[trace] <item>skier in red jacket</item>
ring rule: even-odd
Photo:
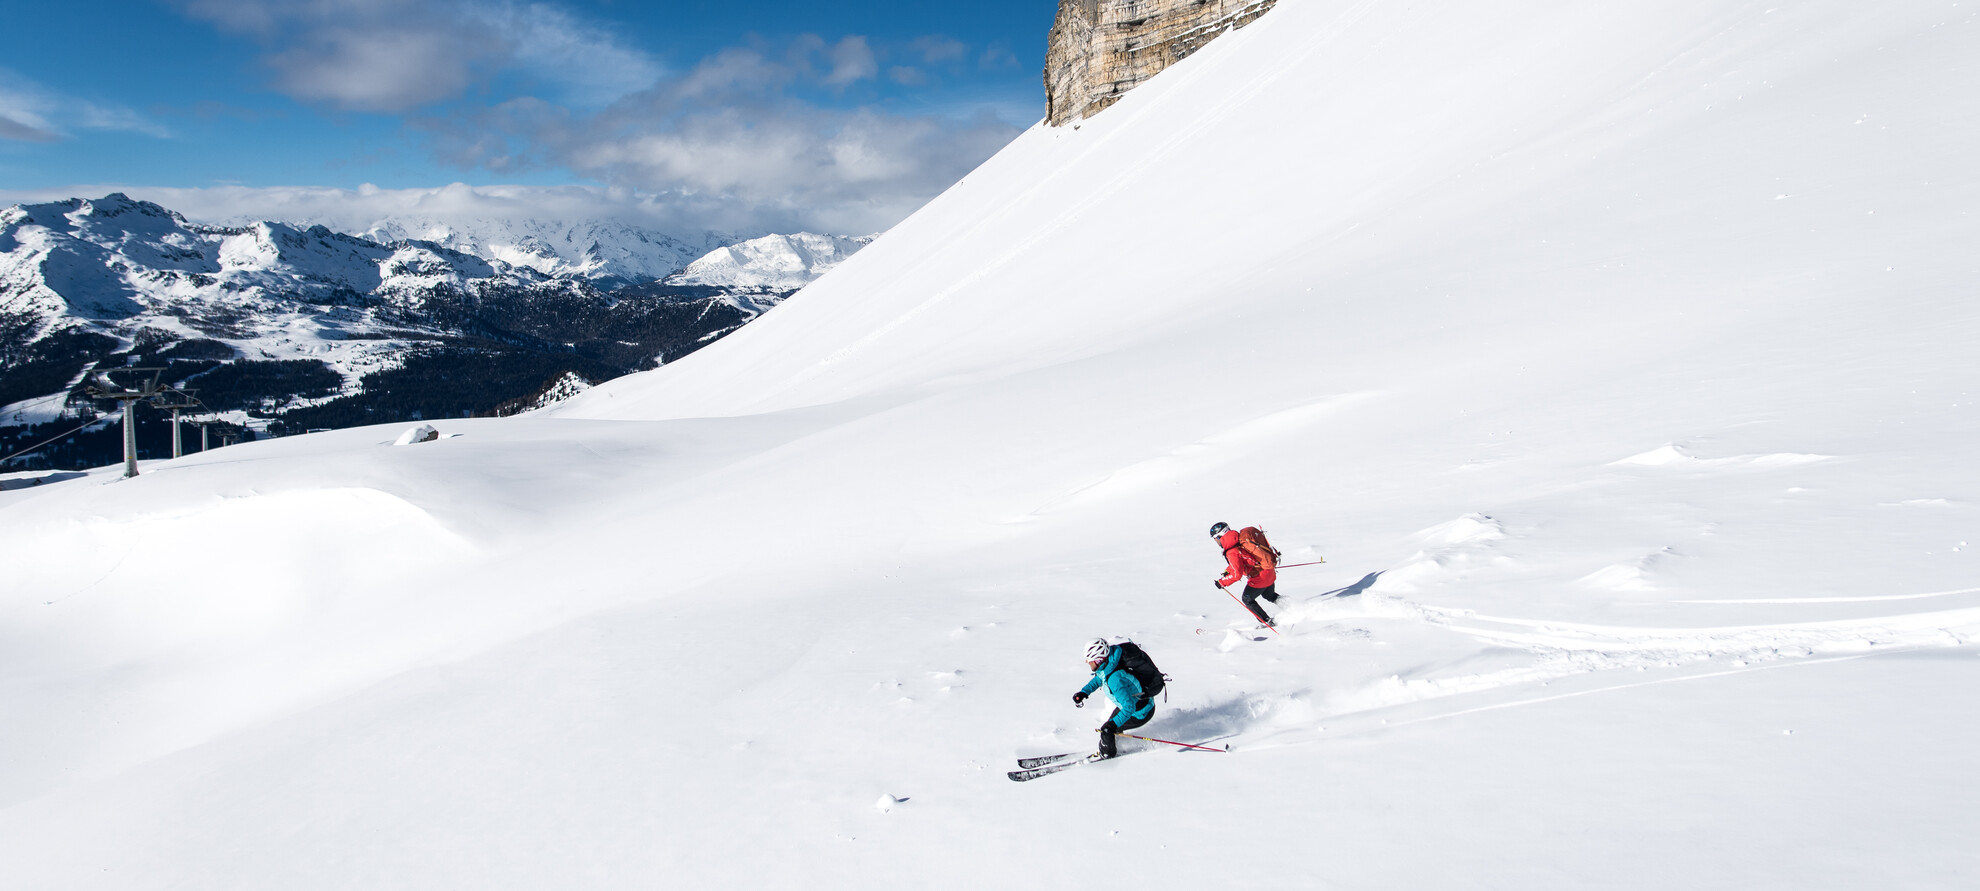
[[[1243,605],[1264,625],[1270,626],[1275,624],[1256,601],[1261,598],[1276,605],[1279,595],[1275,592],[1276,570],[1271,560],[1260,561],[1239,545],[1239,532],[1230,528],[1226,523],[1218,522],[1211,527],[1211,535],[1223,549],[1228,568],[1215,584],[1222,589],[1244,577],[1249,579],[1242,599]]]

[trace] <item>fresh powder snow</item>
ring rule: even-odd
[[[433,422],[440,439],[393,448],[403,424],[288,437],[152,463],[0,490],[0,876],[35,889],[646,888],[1952,888],[1974,880],[1980,668],[1979,312],[1975,302],[1980,6],[1942,2],[1752,4],[1719,0],[1395,4],[1285,0],[1075,127],[1038,127],[807,289],[710,348],[517,418]],[[1091,750],[1106,703],[1073,707],[1089,639],[1134,639],[1174,678],[1142,735],[1229,748],[1224,754],[1123,740],[1124,757],[1019,784],[1004,778],[1019,757]],[[1260,632],[1213,582],[1224,562],[1206,533],[1214,521],[1264,526],[1285,555],[1277,635]]]

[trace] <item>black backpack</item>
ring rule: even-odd
[[[1140,683],[1145,698],[1151,699],[1163,691],[1167,678],[1159,669],[1148,655],[1136,644],[1130,641],[1124,641],[1114,646],[1121,651],[1120,667],[1132,675]]]

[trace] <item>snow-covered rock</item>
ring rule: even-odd
[[[422,443],[438,440],[440,436],[439,432],[431,425],[423,424],[408,429],[400,434],[393,444],[399,446]]]

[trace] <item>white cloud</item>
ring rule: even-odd
[[[163,138],[171,135],[165,127],[128,108],[100,104],[59,93],[6,69],[0,69],[0,139],[39,142],[53,142],[68,138],[73,129],[135,132]]]
[[[6,108],[7,97],[0,95],[0,139],[33,142],[50,142],[57,141],[63,137],[46,125],[38,116],[28,112]]]
[[[161,123],[154,121],[131,109],[119,106],[106,106],[78,100],[71,103],[72,111],[78,127],[87,129],[134,132],[159,138],[168,138],[172,135],[170,130]]]
[[[62,138],[55,128],[42,114],[52,104],[38,86],[4,69],[0,69],[0,138],[27,141],[47,142]]]
[[[889,228],[1008,143],[1021,129],[991,111],[940,109],[927,113],[820,105],[812,97],[845,98],[849,86],[880,76],[880,53],[860,34],[829,41],[815,35],[722,50],[686,71],[665,73],[656,62],[546,4],[480,0],[404,4],[398,0],[178,0],[188,12],[264,42],[277,82],[297,97],[351,110],[427,109],[406,119],[409,133],[443,165],[504,178],[560,171],[600,188],[455,187],[399,190],[83,187],[55,197],[86,197],[122,189],[201,219],[283,219],[361,229],[386,216],[432,213],[437,208],[467,216],[620,217],[669,231],[821,231],[859,234]],[[530,71],[540,73],[557,88],[496,102],[456,101],[500,70],[505,91]],[[908,58],[952,60],[967,49],[932,37],[912,48]],[[924,70],[895,65],[894,78],[913,80]],[[14,117],[18,133],[33,134],[37,119]]]
[[[395,111],[459,96],[482,73],[487,57],[500,54],[487,35],[433,30],[382,32],[334,27],[314,32],[306,44],[271,54],[265,61],[277,72],[277,88],[296,98],[352,110]]]
[[[721,52],[689,71],[596,112],[584,112],[536,99],[517,99],[494,107],[415,121],[443,162],[507,173],[533,169],[566,169],[584,178],[702,208],[724,220],[718,227],[860,232],[887,228],[982,162],[1020,131],[986,112],[962,117],[891,114],[863,108],[828,108],[789,95],[796,85],[832,88],[849,58],[856,68],[872,57],[863,40],[829,47],[814,37],[797,40],[777,57],[760,47]]]
[[[835,86],[846,86],[858,81],[874,77],[879,72],[876,57],[863,36],[848,36],[833,46],[828,54],[833,67],[824,79],[825,84]]]
[[[609,184],[605,186],[454,185],[410,189],[224,186],[185,188],[102,183],[33,190],[0,190],[0,205],[105,195],[118,190],[210,223],[237,223],[264,219],[321,224],[360,232],[387,218],[462,221],[492,219],[621,220],[684,237],[703,232],[813,231],[858,234],[888,229],[1008,142],[1017,129],[987,116],[962,121],[821,109],[794,103],[678,110],[663,127],[628,128],[649,106],[622,107],[613,114],[583,118],[538,102],[503,124],[511,132],[463,139],[456,147],[517,140],[526,143],[523,152],[503,156],[511,167],[561,166]]]
[[[523,67],[540,74],[553,74],[564,86],[569,99],[583,104],[603,105],[622,96],[649,87],[666,73],[660,64],[645,53],[623,46],[604,32],[582,25],[552,7],[537,4],[524,7],[499,7],[513,17],[502,25],[510,32],[529,36],[517,44],[516,59]]]
[[[967,45],[956,39],[939,35],[930,35],[917,38],[909,42],[909,48],[918,55],[925,64],[936,64],[961,61],[966,55],[968,50]]]
[[[978,57],[977,68],[984,70],[993,70],[1013,68],[1017,67],[1021,64],[1016,56],[1008,47],[998,43],[993,43]]]
[[[388,0],[181,0],[185,10],[226,30],[255,37],[268,50],[261,61],[272,71],[275,87],[294,98],[355,111],[400,112],[454,99],[504,73],[518,73],[553,87],[561,101],[598,106],[651,83],[662,74],[662,67],[643,52],[625,46],[611,34],[547,4],[489,0],[454,0],[409,4]]]

